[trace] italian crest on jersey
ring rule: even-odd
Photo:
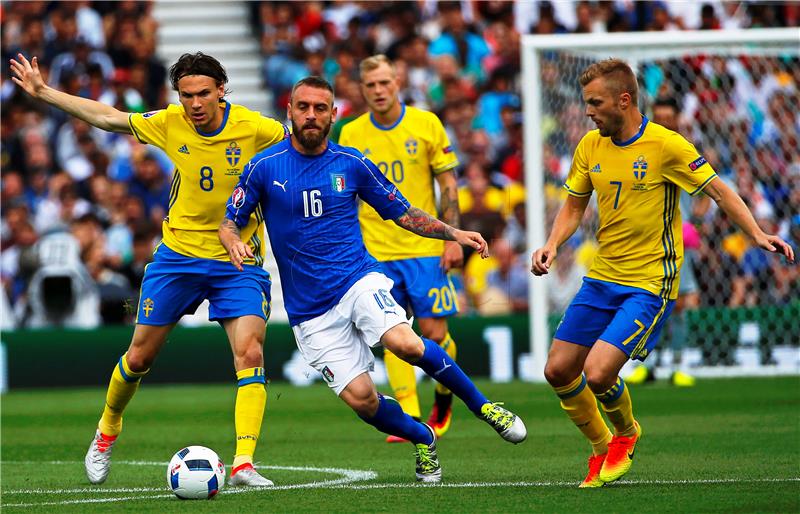
[[[335,192],[340,193],[344,191],[346,187],[345,176],[340,174],[335,174],[331,176],[332,180],[332,188]]]

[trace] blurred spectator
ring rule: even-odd
[[[444,54],[453,56],[460,67],[477,82],[482,82],[484,78],[482,60],[490,54],[490,50],[483,37],[470,31],[462,14],[460,1],[439,1],[438,8],[441,19],[442,32],[441,36],[433,41],[429,48],[429,53],[433,58]]]
[[[505,239],[492,240],[492,251],[497,261],[497,268],[489,272],[486,278],[487,290],[494,289],[495,291],[491,293],[493,302],[501,301],[506,305],[494,308],[498,311],[502,310],[506,313],[522,313],[528,311],[528,288],[530,269],[527,255],[517,254]]]

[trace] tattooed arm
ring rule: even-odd
[[[250,247],[243,242],[240,237],[240,229],[232,219],[224,218],[218,230],[218,235],[222,244],[228,252],[231,262],[240,271],[244,270],[242,266],[246,258],[253,258],[254,256]]]
[[[394,220],[397,225],[409,231],[424,237],[435,239],[441,239],[450,241],[454,241],[462,245],[468,245],[481,253],[482,257],[486,258],[489,254],[488,249],[488,244],[478,232],[464,231],[455,228],[431,216],[424,211],[412,205],[404,214]]]
[[[451,169],[435,176],[440,189],[440,198],[439,207],[440,219],[445,223],[456,228],[460,228],[460,214],[458,202],[458,192],[456,178],[454,173]],[[445,271],[455,267],[459,267],[463,265],[464,255],[462,246],[456,242],[448,241],[445,245],[444,251],[441,257],[440,264]]]

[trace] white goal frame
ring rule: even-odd
[[[542,113],[540,75],[540,52],[548,50],[570,50],[599,59],[615,56],[625,59],[637,70],[636,62],[646,55],[650,59],[661,50],[667,55],[675,55],[675,49],[682,49],[686,53],[712,53],[714,49],[749,44],[774,45],[784,50],[794,44],[795,52],[800,48],[800,28],[734,30],[579,34],[559,35],[524,35],[521,40],[522,78],[521,83],[524,120],[524,166],[526,189],[527,234],[528,254],[546,242],[545,223],[543,153],[542,131],[539,122]],[[520,370],[520,376],[539,382],[544,382],[544,368],[550,344],[548,322],[547,283],[530,275],[529,280],[529,301],[531,370]],[[755,53],[763,54],[763,48]]]

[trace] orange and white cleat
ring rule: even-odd
[[[599,455],[593,455],[589,457],[588,462],[589,472],[583,481],[579,486],[579,488],[596,488],[601,487],[605,484],[600,478],[600,472],[608,454],[606,453]]]
[[[386,442],[389,443],[404,443],[409,442],[408,440],[398,436],[393,435],[389,435],[388,437],[387,435]]]
[[[605,483],[616,481],[628,472],[633,462],[636,444],[642,436],[642,430],[638,422],[634,421],[636,429],[636,435],[628,437],[614,435],[609,444],[609,451],[600,471],[599,478]]]

